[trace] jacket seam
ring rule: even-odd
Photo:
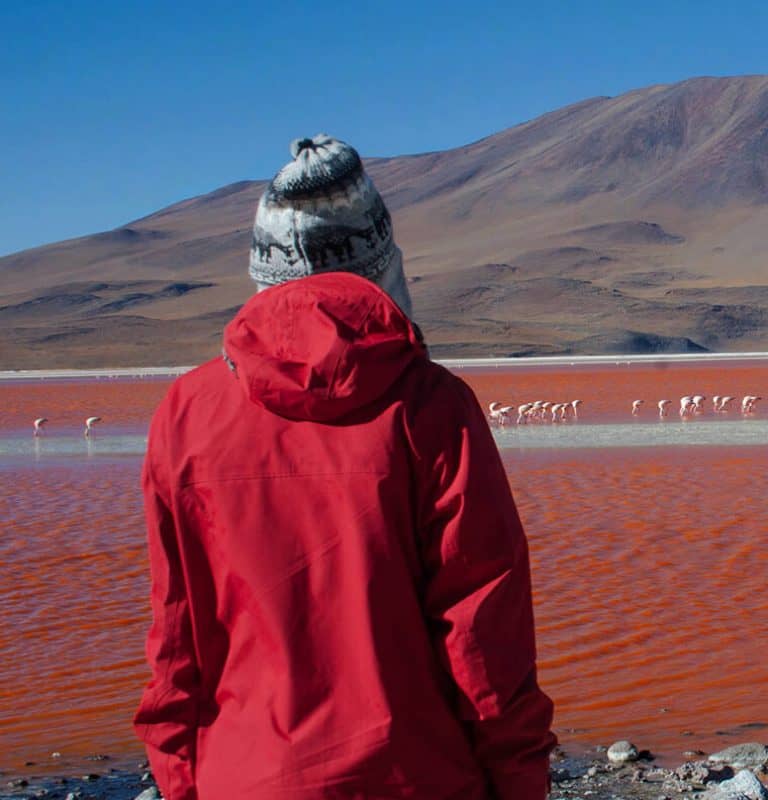
[[[342,470],[344,471],[300,472],[270,473],[250,475],[203,478],[179,483],[181,489],[201,484],[212,483],[220,483],[241,481],[248,480],[270,480],[280,478],[330,477],[335,477],[349,475],[378,475],[385,476],[389,474],[386,470]]]

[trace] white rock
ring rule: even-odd
[[[638,756],[638,750],[633,744],[625,740],[620,740],[611,745],[608,749],[607,754],[608,759],[613,763],[624,763],[637,760]]]
[[[732,746],[709,756],[709,761],[728,764],[736,769],[751,768],[759,767],[768,762],[768,747],[760,743],[750,742]]]
[[[142,791],[134,800],[156,800],[160,797],[158,789],[154,785]]]
[[[768,790],[749,769],[742,769],[734,778],[722,782],[708,790],[705,796],[714,800],[736,800],[736,798],[748,798],[748,800],[768,800]]]

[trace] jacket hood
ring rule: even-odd
[[[322,421],[335,420],[375,400],[389,388],[414,359],[426,357],[426,350],[410,321],[386,293],[372,282],[351,273],[332,272],[289,281],[258,293],[249,300],[224,330],[224,354],[250,400],[286,418]]]

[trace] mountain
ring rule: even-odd
[[[410,156],[366,159],[366,167],[392,211],[396,238],[403,249],[417,316],[435,356],[768,350],[768,76],[698,78],[579,102],[457,149]],[[219,352],[221,327],[253,290],[246,273],[252,216],[265,181],[243,181],[179,203],[111,231],[36,248],[0,258],[0,368],[196,363]]]

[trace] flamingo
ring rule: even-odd
[[[538,400],[532,403],[528,414],[526,415],[533,420],[543,420],[546,409],[550,404],[544,401]]]
[[[94,424],[101,421],[101,418],[97,416],[93,416],[86,419],[85,424],[84,436],[89,437]]]
[[[636,400],[632,401],[632,415],[637,416],[639,413],[640,407],[644,402],[641,398]]]
[[[667,415],[667,407],[672,401],[668,399],[662,399],[657,404],[659,411],[659,417],[664,419]]]
[[[742,401],[742,407],[741,409],[743,414],[749,414],[754,413],[756,404],[758,400],[763,398],[759,396],[745,395]]]
[[[736,398],[732,396],[724,396],[720,398],[720,402],[718,410],[720,412],[725,412],[729,411],[728,405]]]
[[[494,401],[489,404],[489,415],[491,420],[497,422],[501,425],[503,425],[509,413],[514,408],[511,406],[503,406],[499,401]]]
[[[48,422],[47,418],[42,417],[36,419],[33,424],[34,430],[33,436],[37,437],[43,435],[43,428],[44,424]]]
[[[699,414],[703,412],[703,402],[706,398],[705,396],[697,395],[691,398],[692,402],[694,406],[693,413]]]
[[[574,418],[578,420],[578,406],[583,403],[580,399],[574,399],[570,404],[573,411]]]
[[[692,397],[688,396],[684,396],[680,398],[680,417],[684,418],[691,412],[694,405]]]
[[[716,395],[712,397],[712,404],[713,410],[714,412],[718,412],[720,410],[720,406],[721,396]]]
[[[530,403],[525,403],[520,405],[519,404],[517,411],[518,411],[517,424],[524,424],[526,421],[534,405]]]

